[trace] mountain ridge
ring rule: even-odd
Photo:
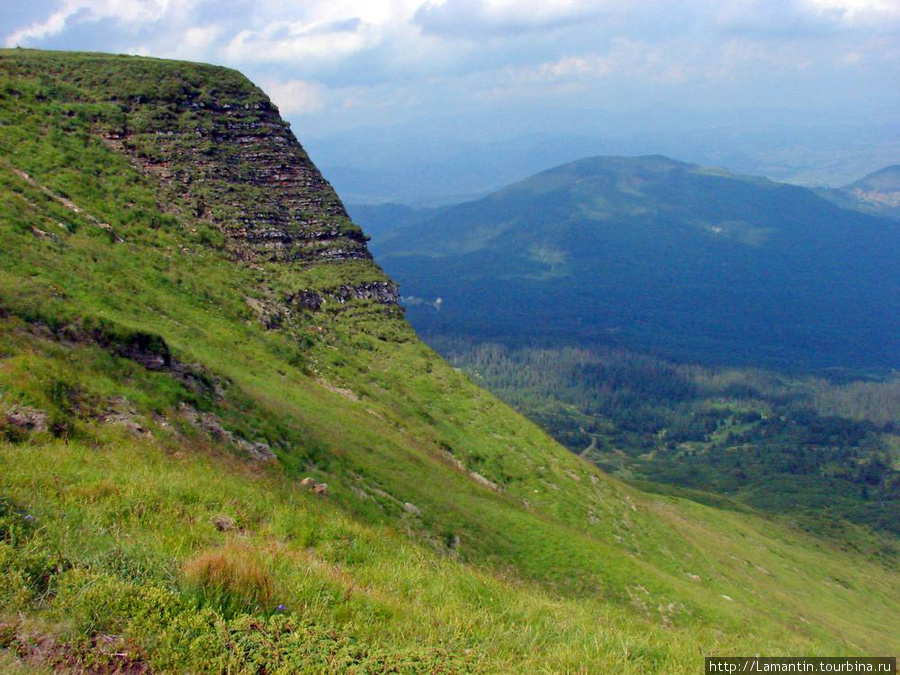
[[[283,144],[302,168],[302,153],[258,90],[235,71],[139,58],[4,50],[0,52],[0,191],[0,395],[0,665],[76,671],[89,667],[167,672],[259,672],[260,666],[292,672],[505,672],[594,668],[691,673],[705,651],[866,652],[895,641],[897,616],[889,602],[899,581],[891,567],[755,515],[725,513],[676,499],[644,495],[600,473],[453,369],[417,338],[396,303],[392,282],[366,255],[362,233],[341,213],[337,196],[310,169],[301,177],[279,165]],[[258,178],[285,186],[258,194]],[[854,593],[828,595],[836,583],[854,587]]]

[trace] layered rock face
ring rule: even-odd
[[[122,127],[106,131],[107,140],[133,157],[143,168],[161,177],[192,203],[198,217],[209,218],[224,231],[238,259],[318,262],[370,258],[363,233],[352,223],[337,195],[309,158],[274,106],[252,87],[245,96],[231,94],[229,102],[204,96],[200,91],[189,91],[169,100],[146,102],[139,96],[125,103]]]
[[[61,56],[54,52],[5,52],[0,71],[19,80],[37,82],[36,99],[55,101],[66,116],[82,120],[76,127],[102,137],[108,145],[127,155],[137,167],[156,178],[159,191],[158,208],[175,216],[183,227],[215,233],[200,241],[227,252],[237,263],[259,268],[257,288],[247,290],[256,300],[247,302],[269,323],[277,326],[294,313],[339,308],[352,301],[399,313],[399,289],[372,260],[364,233],[350,219],[335,191],[320,173],[265,93],[237,71],[214,66],[143,58],[82,54]],[[265,267],[290,265],[292,274],[265,274]]]
[[[394,305],[399,304],[399,291],[396,283],[388,281],[375,281],[355,285],[343,285],[325,294],[307,290],[300,291],[285,298],[291,306],[301,309],[319,310],[322,306],[329,302],[343,304],[351,300],[372,300],[385,305]]]

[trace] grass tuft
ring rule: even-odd
[[[200,606],[213,608],[225,616],[234,616],[242,612],[270,610],[274,591],[274,582],[268,561],[255,549],[246,544],[229,543],[224,546],[203,551],[186,563],[183,568],[183,577],[189,594],[194,596]]]

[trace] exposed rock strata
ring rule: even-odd
[[[288,304],[303,309],[317,310],[329,303],[344,304],[351,300],[371,300],[381,304],[390,305],[399,305],[399,290],[397,284],[390,282],[370,282],[354,286],[344,285],[326,293],[304,290],[296,293],[286,298]]]
[[[399,288],[396,283],[389,281],[373,281],[352,285],[345,285],[325,290],[302,289],[286,295],[273,298],[261,298],[245,297],[245,301],[265,328],[273,330],[282,328],[298,315],[306,311],[316,312],[325,308],[342,306],[352,300],[363,301],[367,300],[392,309],[398,312],[402,312],[399,302]]]
[[[337,195],[312,162],[272,104],[259,91],[249,86],[243,97],[249,102],[204,100],[199,91],[188,91],[166,102],[135,100],[120,103],[125,110],[125,123],[119,128],[106,130],[107,141],[130,155],[137,164],[160,178],[191,204],[196,216],[208,218],[225,232],[234,255],[241,260],[267,259],[280,261],[331,262],[352,259],[370,259],[365,236],[352,222]]]
[[[103,133],[108,143],[129,155],[134,163],[160,179],[166,199],[170,199],[193,217],[208,221],[225,235],[228,250],[236,260],[249,265],[275,262],[303,267],[366,260],[371,267],[371,279],[333,288],[301,288],[271,301],[247,301],[266,328],[282,328],[294,312],[336,308],[355,300],[373,301],[377,304],[399,309],[399,290],[371,260],[364,233],[353,224],[335,191],[319,172],[276,109],[260,90],[242,78],[226,91],[210,92],[187,78],[177,94],[151,99],[140,95],[116,101],[123,114],[115,124],[106,125]]]

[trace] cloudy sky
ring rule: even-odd
[[[0,37],[6,45],[120,52],[207,61],[239,68],[266,89],[302,137],[324,137],[362,128],[403,125],[418,133],[446,127],[446,119],[465,120],[467,133],[491,138],[554,129],[568,133],[595,133],[589,122],[602,114],[635,115],[656,131],[748,117],[773,123],[781,119],[852,119],[861,126],[896,121],[900,103],[900,0],[292,0],[1,0]]]

